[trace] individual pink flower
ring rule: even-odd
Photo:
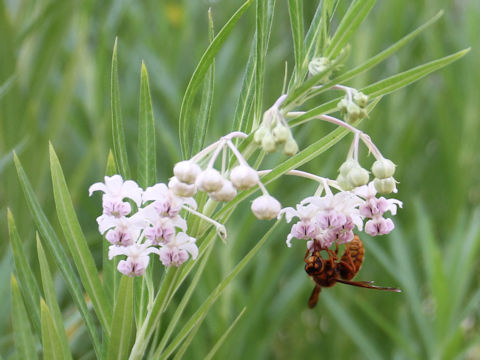
[[[128,198],[132,200],[139,206],[141,205],[142,195],[142,190],[137,183],[131,180],[124,181],[120,175],[113,175],[112,177],[105,176],[105,182],[103,183],[100,182],[92,184],[89,189],[89,197],[94,193],[92,192],[100,191],[104,192],[103,199],[104,202],[109,201],[115,203],[119,203],[123,201],[123,199]]]
[[[130,276],[140,276],[144,274],[150,260],[149,255],[151,253],[159,253],[158,249],[151,246],[151,242],[147,241],[143,244],[135,243],[129,246],[117,246],[113,245],[109,247],[109,254],[108,254],[110,261],[114,256],[126,255],[127,259],[120,261],[117,267],[118,270],[125,275]]]
[[[190,254],[193,260],[197,258],[198,254],[198,249],[195,243],[196,239],[187,235],[185,232],[179,232],[172,241],[162,244],[159,252],[160,259],[165,266],[178,266],[185,262],[188,258],[188,254]]]
[[[178,196],[164,184],[160,183],[146,189],[143,195],[143,201],[145,202],[153,200],[154,201],[151,205],[155,208],[158,214],[162,216],[175,217],[180,211],[183,205],[186,204],[195,209],[196,207],[196,203],[194,199],[190,197],[180,197]]]
[[[384,235],[388,234],[394,229],[394,225],[393,221],[389,218],[386,219],[382,217],[376,217],[366,222],[365,227],[365,232],[371,236]]]

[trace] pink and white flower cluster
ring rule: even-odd
[[[132,180],[124,181],[120,175],[115,175],[110,177],[106,176],[104,183],[95,183],[89,189],[90,196],[97,191],[102,191],[103,214],[97,218],[100,233],[105,236],[106,240],[111,244],[109,248],[109,259],[121,255],[126,256],[126,259],[120,261],[117,268],[122,273],[128,276],[140,276],[144,274],[150,260],[150,254],[156,254],[165,266],[179,266],[187,260],[190,255],[194,260],[198,255],[198,249],[195,243],[196,239],[187,234],[187,222],[178,214],[182,208],[196,208],[196,204],[193,198],[178,196],[164,184],[160,183],[148,188],[144,191]],[[133,204],[136,209],[131,209]]]
[[[325,196],[314,196],[306,198],[297,205],[296,209],[289,207],[282,210],[279,216],[284,214],[288,224],[295,217],[300,219],[292,227],[286,242],[290,248],[292,238],[307,240],[307,247],[311,250],[328,248],[334,244],[343,244],[351,241],[354,236],[353,230],[356,226],[358,231],[363,231],[365,221],[365,232],[372,236],[382,235],[390,233],[394,227],[393,221],[389,218],[383,216],[388,210],[392,215],[396,214],[397,207],[402,207],[402,202],[396,199],[376,198],[377,193],[373,181],[367,185],[359,187],[352,191],[341,191],[333,194],[327,186]]]

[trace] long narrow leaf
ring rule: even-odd
[[[215,59],[213,59],[205,77],[202,91],[200,108],[197,120],[197,128],[198,136],[193,137],[192,153],[198,153],[203,147],[211,116],[211,112],[213,103],[215,74]],[[211,9],[208,10],[209,33],[209,38],[210,44],[213,40],[215,35],[214,32],[214,27]]]
[[[361,24],[375,4],[375,0],[355,0],[352,4],[343,18],[336,31],[328,47],[326,56],[332,59],[338,56],[358,27]]]
[[[41,273],[43,289],[46,304],[52,312],[52,316],[57,333],[59,336],[60,342],[63,352],[63,359],[71,359],[71,353],[69,349],[68,341],[61,312],[56,295],[53,281],[46,256],[38,234],[37,235],[37,250]]]
[[[150,91],[148,72],[144,62],[142,62],[141,71],[140,98],[139,120],[138,143],[138,172],[137,174],[139,185],[144,188],[151,186],[156,182],[156,155],[155,132],[155,126]]]
[[[127,358],[129,353],[133,327],[133,293],[134,295],[133,284],[134,279],[132,277],[122,276],[118,293],[118,299],[115,306],[111,328],[114,329],[110,338],[107,355],[107,360],[112,360],[116,359],[121,360]]]
[[[12,274],[11,279],[12,307],[12,315],[13,319],[12,323],[13,327],[13,332],[18,359],[38,359],[35,341],[25,307],[16,278]]]
[[[124,178],[128,179],[130,178],[130,174],[128,162],[123,124],[121,115],[120,94],[118,76],[118,68],[117,51],[118,39],[116,38],[115,40],[112,57],[111,76],[111,109],[112,129],[113,145],[115,157],[119,172]]]
[[[9,234],[11,243],[13,256],[15,263],[15,267],[19,282],[20,288],[24,297],[26,305],[36,331],[40,334],[41,330],[40,315],[39,301],[41,294],[36,280],[33,274],[31,266],[27,263],[27,257],[25,253],[18,233],[13,215],[9,209],[7,209],[8,225]]]
[[[61,341],[56,330],[54,321],[51,315],[48,307],[43,299],[41,299],[40,307],[41,309],[42,336],[43,354],[44,359],[53,360],[63,360],[63,350],[61,346]]]
[[[263,101],[264,76],[265,68],[265,59],[268,35],[266,29],[267,25],[268,7],[268,0],[256,0],[256,25],[255,48],[255,92],[253,112],[254,116],[253,120],[255,128],[260,121],[262,111]]]
[[[175,349],[179,346],[182,341],[206,314],[217,299],[220,296],[227,286],[248,263],[259,250],[261,247],[271,235],[279,223],[278,220],[265,234],[257,243],[242,259],[229,274],[219,284],[212,292],[204,302],[191,317],[179,332],[162,354],[161,359],[167,359]]]
[[[293,83],[294,85],[302,81],[304,76],[305,54],[304,31],[303,6],[303,0],[289,0],[288,5],[291,27],[294,48],[295,68],[294,81]]]
[[[93,306],[103,328],[108,337],[110,333],[111,316],[111,306],[107,300],[92,254],[88,247],[86,240],[77,218],[70,195],[62,169],[56,154],[52,145],[50,143],[50,163],[54,196],[58,218],[64,234],[66,242],[71,253],[83,285],[92,302]]]
[[[32,187],[25,173],[18,157],[14,153],[14,160],[18,175],[19,180],[26,198],[29,209],[40,233],[45,240],[48,248],[56,262],[63,276],[74,301],[78,308],[84,320],[95,351],[99,358],[102,353],[98,334],[94,322],[86,304],[83,294],[80,281],[75,273],[63,247],[54,230],[40,206],[39,202],[35,195]]]
[[[191,148],[190,144],[196,128],[195,129],[196,120],[194,116],[192,118],[192,106],[195,95],[205,76],[209,67],[212,63],[215,56],[217,54],[225,40],[227,39],[236,23],[251,4],[253,0],[247,0],[233,15],[215,37],[203,55],[192,76],[186,90],[182,103],[179,121],[179,129],[182,152],[183,156],[186,157],[191,154]]]

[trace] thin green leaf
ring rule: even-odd
[[[191,282],[181,300],[169,322],[169,324],[167,328],[163,334],[161,341],[154,354],[154,358],[158,358],[165,347],[167,343],[187,305],[193,293],[197,286],[206,264],[208,262],[211,252],[213,248],[213,242],[209,244],[209,245],[205,253]]]
[[[450,55],[421,65],[414,68],[382,80],[359,90],[372,98],[385,95],[392,92],[409,85],[414,82],[439,69],[459,59],[469,52],[470,48],[466,49]],[[319,115],[326,114],[336,111],[338,102],[344,97],[338,97],[308,111],[304,114],[290,121],[289,124],[291,127],[299,125],[306,122]]]
[[[108,336],[110,335],[111,313],[111,306],[107,300],[105,292],[100,281],[99,275],[91,252],[88,246],[82,230],[78,221],[60,163],[51,143],[50,145],[50,163],[54,196],[58,218],[64,234],[66,242],[72,255],[74,261],[84,287],[91,300],[96,313],[103,328]]]
[[[193,138],[192,153],[197,153],[203,148],[208,127],[210,121],[213,102],[215,73],[215,61],[213,58],[212,62],[207,71],[203,85],[200,108],[197,120],[197,128],[198,134]],[[211,9],[208,10],[209,31],[209,38],[210,44],[213,40],[215,35],[214,32],[214,27]]]
[[[303,0],[289,0],[288,5],[291,27],[294,49],[295,66],[295,70],[293,86],[303,81],[304,76],[305,54],[304,31],[303,6]]]
[[[138,174],[137,174],[139,185],[143,188],[153,185],[156,181],[156,155],[155,132],[155,126],[150,92],[149,79],[147,69],[143,61],[142,60],[141,73],[140,96],[139,125],[138,144]]]
[[[326,57],[333,59],[338,56],[358,27],[366,17],[375,3],[375,0],[356,0],[351,5],[339,25],[327,49]]]
[[[56,330],[54,321],[51,315],[48,307],[43,299],[41,299],[40,304],[41,312],[42,334],[43,355],[44,359],[53,360],[63,360],[63,350],[61,346],[61,341]]]
[[[321,298],[323,303],[325,304],[324,308],[328,308],[330,314],[334,317],[338,324],[358,347],[362,350],[368,359],[382,359],[382,357],[377,350],[377,346],[371,342],[371,338],[367,336],[367,329],[362,328],[360,324],[356,321],[354,316],[348,311],[346,307],[342,306],[336,301],[330,293],[323,293]]]
[[[265,58],[268,38],[268,34],[266,29],[267,25],[268,7],[268,1],[260,0],[256,0],[256,25],[255,48],[255,94],[253,108],[253,128],[259,123],[261,118],[263,102],[264,74],[265,72]]]
[[[318,5],[313,18],[310,24],[310,26],[305,37],[305,57],[303,61],[303,68],[305,71],[308,67],[308,64],[317,54],[322,33],[324,23],[327,21],[325,12],[325,5],[323,1],[319,1]]]
[[[188,157],[191,153],[191,149],[190,144],[195,133],[198,132],[196,128],[196,118],[192,114],[192,106],[195,95],[216,55],[224,42],[228,37],[236,24],[245,11],[251,4],[253,0],[247,0],[232,16],[216,36],[203,55],[189,82],[182,103],[179,121],[179,129],[182,152],[184,158]]]
[[[217,341],[210,351],[205,357],[204,359],[207,360],[213,359],[214,356],[219,349],[227,338],[230,333],[241,318],[246,310],[246,307],[244,307],[229,327]]]
[[[63,352],[63,359],[71,359],[71,353],[69,349],[69,345],[60,308],[57,300],[53,281],[48,263],[39,235],[37,233],[37,250],[41,273],[43,289],[46,304],[51,310],[54,323],[61,345]]]
[[[39,300],[41,296],[37,281],[33,274],[31,266],[27,263],[27,257],[25,253],[18,233],[13,215],[9,209],[7,209],[8,227],[15,267],[24,299],[33,324],[39,335],[41,331]]]
[[[444,11],[439,11],[436,15],[413,31],[408,34],[390,46],[368,60],[352,69],[340,75],[333,80],[332,81],[332,85],[335,84],[342,83],[372,68],[383,61],[389,57],[416,38],[419,34],[442,17]],[[325,84],[325,87],[328,88],[330,84]]]
[[[18,157],[14,153],[14,160],[18,175],[19,180],[26,198],[29,209],[39,231],[44,239],[49,250],[53,255],[59,269],[61,271],[71,295],[83,318],[97,356],[100,358],[102,353],[99,338],[96,327],[85,301],[80,281],[75,273],[63,247],[52,226],[49,222],[38,201]]]
[[[112,57],[111,74],[111,105],[112,127],[113,147],[118,170],[124,179],[129,179],[130,175],[125,138],[122,119],[121,115],[120,94],[118,76],[118,68],[117,53],[118,37],[115,40]]]
[[[122,276],[118,293],[117,301],[115,306],[111,328],[116,330],[113,331],[109,341],[107,356],[108,360],[118,359],[119,360],[127,358],[129,353],[132,335],[134,317],[133,304],[133,288],[134,280],[132,277]]]
[[[13,333],[18,359],[38,359],[35,340],[27,314],[25,307],[16,278],[12,274],[11,279],[12,307],[12,319]]]
[[[119,262],[118,257],[114,257],[111,261],[108,257],[109,245],[108,241],[102,241],[103,254],[102,259],[103,265],[102,269],[103,281],[103,285],[105,289],[106,294],[110,300],[110,302],[114,305],[116,299],[116,295],[120,280],[120,273],[116,269],[117,263]],[[112,151],[110,151],[107,159],[107,163],[105,173],[108,177],[118,173]]]
[[[10,90],[16,78],[16,76],[15,75],[11,75],[0,87],[0,99],[6,94],[7,94],[9,90]]]
[[[276,221],[263,237],[257,243],[242,259],[235,267],[219,284],[212,292],[204,302],[191,317],[179,332],[162,354],[161,359],[165,359],[169,357],[181,343],[188,334],[201,320],[206,314],[217,299],[225,289],[228,284],[237,276],[240,271],[244,268],[274,231],[280,222]]]

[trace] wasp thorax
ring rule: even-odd
[[[209,192],[213,192],[217,191],[221,189],[223,185],[224,179],[217,169],[210,168],[203,171],[198,177],[196,183],[197,186],[200,191]]]

